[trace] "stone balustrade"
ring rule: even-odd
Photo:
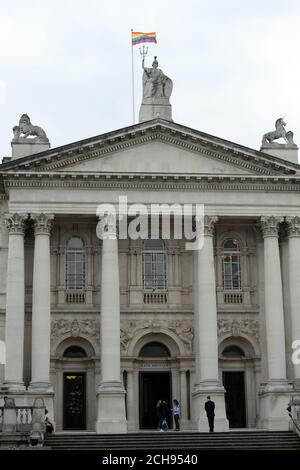
[[[29,434],[33,431],[37,431],[43,436],[45,429],[45,407],[43,399],[39,398],[34,400],[33,406],[21,405],[23,406],[16,406],[14,398],[7,398],[6,396],[4,406],[0,407],[0,433],[18,433]]]
[[[290,428],[300,436],[300,396],[294,396],[296,397],[291,397],[288,410],[289,411],[289,415],[291,418]]]

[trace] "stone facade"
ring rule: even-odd
[[[216,403],[216,430],[228,430],[229,404],[223,385],[233,371],[242,376],[245,397],[244,426],[288,430],[289,422],[286,407],[300,380],[299,367],[291,362],[291,342],[300,338],[299,310],[300,216],[300,165],[243,147],[161,119],[155,119],[58,149],[13,159],[0,166],[0,339],[6,343],[6,367],[0,365],[0,407],[4,396],[12,396],[18,405],[29,404],[39,396],[43,399],[59,430],[64,429],[64,382],[66,373],[85,373],[85,422],[82,428],[102,433],[136,431],[141,427],[141,381],[145,373],[170,373],[170,398],[177,398],[181,404],[183,429],[208,430],[202,404],[209,393]],[[128,197],[128,203],[205,204],[204,245],[201,251],[187,251],[184,240],[170,239],[164,245],[166,283],[163,289],[144,289],[143,241],[111,239],[108,232],[101,241],[97,235],[97,206],[101,203],[118,204],[119,195]],[[73,236],[83,241],[84,277],[81,289],[66,285],[66,269],[69,241]],[[143,356],[141,351],[149,343],[162,343],[170,353],[167,357]],[[232,278],[224,275],[225,263],[238,263],[238,275],[231,286]],[[66,351],[75,345],[85,352],[84,356],[66,356]],[[228,240],[235,241],[236,251],[225,248]]]

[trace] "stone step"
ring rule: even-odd
[[[247,449],[251,450],[260,449],[267,449],[271,450],[280,449],[295,449],[300,450],[300,439],[296,434],[286,431],[282,432],[258,431],[242,432],[216,433],[176,433],[168,432],[142,433],[111,435],[103,435],[79,433],[66,433],[56,434],[47,437],[45,445],[55,450],[71,449],[106,450],[115,450],[154,449],[176,449],[181,448],[198,449]]]

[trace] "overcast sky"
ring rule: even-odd
[[[288,130],[294,131],[294,141],[300,145],[300,0],[84,0],[0,0],[0,156],[11,156],[12,127],[18,123],[21,114],[28,113],[33,123],[44,128],[53,147],[65,144],[132,124],[131,63],[131,49],[130,30],[157,33],[157,45],[150,44],[146,65],[151,66],[154,54],[158,56],[159,66],[174,82],[172,98],[173,121],[259,150],[262,133],[273,130],[275,119],[284,115]],[[137,116],[141,98],[141,62],[138,45],[134,49]]]

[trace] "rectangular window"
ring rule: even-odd
[[[240,260],[240,255],[223,255],[223,284],[224,290],[241,290],[241,283]]]
[[[71,290],[80,289],[84,289],[85,285],[85,257],[83,252],[76,252],[75,250],[67,252],[66,259],[66,288]]]
[[[145,290],[166,290],[166,269],[165,254],[157,252],[150,252],[148,253],[143,253],[143,286]]]

